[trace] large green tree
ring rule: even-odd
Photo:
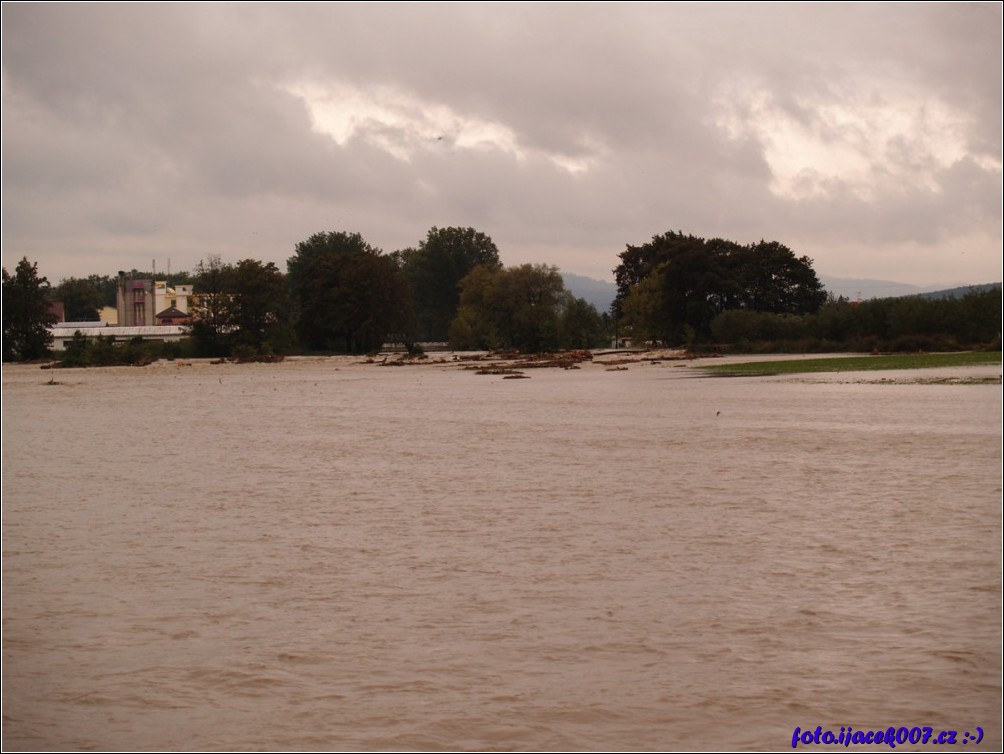
[[[778,314],[804,314],[817,312],[826,300],[826,292],[813,269],[811,260],[807,256],[797,257],[793,251],[782,243],[762,241],[737,248],[731,252],[733,259],[730,268],[736,271],[731,275],[737,291],[739,308]]]
[[[625,251],[619,255],[620,262],[614,271],[617,293],[613,306],[615,313],[619,315],[628,296],[636,286],[653,274],[658,266],[673,257],[703,245],[703,239],[677,231],[671,231],[664,234],[655,236],[650,242],[639,246],[628,245]]]
[[[502,267],[497,246],[488,235],[469,227],[454,227],[442,228],[432,227],[418,248],[395,252],[394,256],[411,285],[416,317],[417,337],[422,340],[445,341],[449,336],[450,324],[456,316],[460,300],[460,283],[475,267],[482,266],[497,269]]]
[[[621,263],[615,271],[618,288],[615,310],[634,331],[635,336],[677,344],[712,338],[711,322],[722,312],[734,309],[781,314],[815,314],[827,297],[807,257],[796,257],[791,250],[779,243],[763,241],[745,246],[723,239],[708,240],[673,232],[654,237],[650,243],[637,247],[630,246],[620,255]]]
[[[46,277],[38,275],[37,263],[30,263],[25,256],[18,264],[13,275],[9,274],[6,268],[2,268],[2,305],[3,339],[2,355],[3,361],[39,359],[47,355],[52,341],[52,336],[48,329],[58,318],[52,311],[50,305],[50,285]]]
[[[286,353],[292,345],[292,339],[286,282],[284,277],[275,264],[246,259],[232,265],[223,263],[219,256],[214,255],[199,263],[195,271],[196,303],[192,308],[192,335],[196,354],[204,356],[230,356],[238,349],[259,353]]]
[[[393,259],[367,243],[359,233],[321,232],[296,245],[296,253],[287,262],[290,288],[298,317],[298,331],[303,344],[312,349],[364,353],[379,349],[387,339],[411,341],[411,297],[407,280]]]
[[[511,268],[477,267],[462,281],[459,311],[450,330],[450,342],[457,349],[514,349],[526,352],[537,352],[590,345],[598,333],[600,319],[595,307],[568,294],[556,266],[526,264]]]
[[[285,353],[293,344],[293,335],[291,330],[289,298],[285,277],[274,263],[247,259],[238,262],[230,276],[230,321],[235,345],[261,352]]]

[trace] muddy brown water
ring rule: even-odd
[[[700,379],[679,363],[635,364],[615,373],[591,363],[578,370],[532,370],[524,381],[477,375],[448,364],[388,369],[344,359],[304,359],[264,365],[156,364],[148,367],[58,371],[53,375],[25,365],[3,368],[3,743],[5,749],[361,750],[790,749],[793,731],[929,727],[986,734],[978,750],[1001,747],[1001,389],[998,385],[912,384],[876,373],[827,377]]]

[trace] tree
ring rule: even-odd
[[[600,339],[604,328],[603,319],[593,304],[566,292],[559,318],[559,344],[562,348],[583,349],[594,348]]]
[[[93,322],[100,319],[100,311],[105,301],[102,291],[93,284],[90,279],[72,278],[63,279],[52,292],[53,300],[63,302],[66,321],[72,322]]]
[[[285,352],[292,343],[292,334],[289,330],[289,314],[288,291],[284,276],[272,261],[266,264],[256,260],[246,259],[238,262],[229,276],[229,319],[234,344],[259,352]]]
[[[613,306],[616,316],[622,315],[622,306],[633,288],[652,275],[658,266],[684,250],[703,245],[704,241],[691,235],[686,237],[681,231],[671,232],[658,236],[654,236],[651,242],[638,246],[628,245],[625,251],[618,255],[622,262],[614,269],[617,292]]]
[[[364,241],[359,233],[321,232],[296,245],[296,254],[288,260],[289,284],[298,315],[298,331],[304,345],[317,350],[335,350],[353,353],[364,353],[379,349],[388,337],[410,342],[411,297],[408,283],[395,261]]]
[[[456,348],[494,349],[510,348],[526,352],[553,350],[560,347],[560,317],[567,298],[562,279],[555,266],[525,264],[510,268],[476,267],[462,282],[458,314],[450,330],[450,342]]]
[[[565,293],[564,283],[556,266],[525,264],[506,270],[502,295],[508,306],[507,316],[503,321],[508,346],[526,352],[540,352],[559,348],[558,335],[558,320]]]
[[[47,329],[59,319],[51,310],[49,297],[50,285],[46,278],[37,276],[37,263],[29,263],[25,256],[18,264],[13,275],[2,269],[2,279],[3,361],[39,359],[47,355],[53,337]]]
[[[805,256],[798,257],[787,247],[777,242],[767,242],[762,239],[759,243],[737,248],[733,253],[734,281],[739,292],[739,308],[778,314],[815,314],[826,301],[826,292],[812,268],[812,260]]]
[[[275,264],[248,259],[239,261],[236,265],[224,264],[218,255],[211,255],[208,260],[201,261],[195,270],[196,302],[192,309],[192,335],[196,354],[203,356],[230,356],[237,350],[254,353],[285,353],[292,347],[287,285],[284,277]]]
[[[650,275],[631,287],[622,303],[618,307],[620,315],[625,323],[630,327],[630,334],[634,342],[642,343],[659,339],[658,331],[661,323],[660,310],[662,298],[660,286],[661,282],[658,276],[654,274]]]
[[[796,258],[791,250],[777,242],[764,242],[743,246],[724,239],[706,240],[677,233],[667,233],[640,247],[629,246],[620,256],[622,262],[615,271],[618,288],[615,310],[640,335],[670,343],[684,343],[713,338],[711,322],[722,312],[734,309],[796,315],[816,313],[827,297],[807,257]]]
[[[191,309],[192,322],[191,331],[196,356],[229,356],[232,345],[230,335],[233,328],[231,309],[231,298],[233,267],[223,263],[219,255],[210,255],[208,260],[200,260],[194,272],[194,290],[196,294]]]
[[[117,277],[106,275],[91,274],[86,279],[101,295],[102,307],[106,306],[113,307],[117,307],[117,294],[118,282]]]
[[[480,266],[475,268],[461,281],[460,302],[456,317],[451,324],[449,335],[449,342],[454,349],[464,350],[495,349],[502,347],[501,324],[503,302],[498,293],[498,280],[503,271],[487,266]]]
[[[456,316],[460,300],[460,283],[475,267],[482,266],[498,269],[502,266],[497,247],[489,236],[472,228],[447,227],[441,229],[433,226],[417,249],[406,249],[393,255],[411,285],[416,314],[417,335],[420,340],[445,341],[449,336],[450,324]]]

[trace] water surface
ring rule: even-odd
[[[1001,747],[1001,386],[877,383],[877,377],[700,379],[678,362],[631,365],[629,369],[534,370],[522,381],[475,375],[449,364],[386,368],[345,359],[306,359],[268,365],[157,364],[146,368],[63,370],[54,375],[21,365],[3,369],[3,743],[5,749],[427,749],[790,749],[792,729],[907,726],[986,731],[980,750]]]

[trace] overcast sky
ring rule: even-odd
[[[1000,2],[968,4],[382,4],[2,4],[3,190],[3,265],[10,271],[26,255],[53,284],[65,277],[133,269],[188,270],[213,253],[232,263],[248,257],[284,265],[297,243],[320,231],[354,231],[386,252],[417,245],[432,226],[472,226],[494,238],[505,264],[548,263],[570,272],[609,280],[624,248],[670,230],[737,241],[776,240],[813,259],[819,275],[895,280],[919,285],[992,282],[1001,280],[1002,208],[1002,22]]]

